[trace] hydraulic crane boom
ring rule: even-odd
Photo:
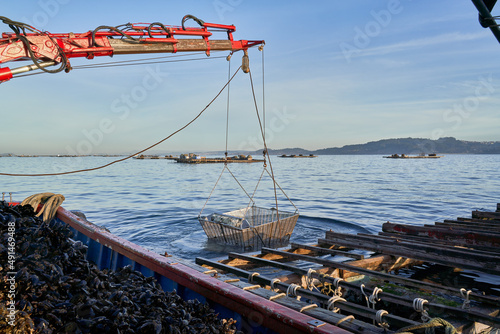
[[[54,73],[71,70],[69,59],[79,57],[90,59],[101,56],[108,56],[130,54],[194,52],[204,51],[209,57],[211,51],[233,51],[246,50],[253,46],[264,44],[262,40],[234,40],[232,35],[236,26],[208,23],[190,15],[186,15],[182,21],[182,26],[166,26],[158,22],[147,24],[127,24],[115,27],[107,26],[100,26],[92,31],[76,34],[72,33],[56,34],[40,31],[28,25],[5,18],[0,16],[0,20],[9,25],[14,32],[2,34],[0,40],[0,65],[7,62],[32,60],[33,64],[16,68],[0,67],[0,83],[7,81],[19,74],[33,70],[40,70],[50,73]],[[219,40],[211,40],[212,32],[227,32],[227,39]],[[185,22],[190,19],[194,20],[200,27],[185,27]],[[57,66],[57,69],[48,69],[52,66]]]

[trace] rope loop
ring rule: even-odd
[[[340,308],[334,306],[334,303],[338,301],[346,301],[345,299],[341,298],[341,297],[337,295],[330,298],[327,303],[327,310],[330,310],[335,313],[339,313],[340,309]]]
[[[375,309],[375,304],[380,300],[378,297],[378,293],[382,291],[383,290],[377,287],[376,286],[371,295],[369,295],[364,291],[365,285],[363,284],[361,284],[360,288],[363,295],[364,295],[367,305],[367,307],[370,307],[370,304],[372,304],[372,309]]]
[[[307,274],[306,275],[306,287],[310,290],[312,290],[314,286],[313,283],[313,279],[312,274],[317,272],[309,267]]]
[[[382,310],[378,310],[376,314],[376,321],[379,326],[383,328],[387,329],[389,328],[389,324],[388,323],[383,321],[382,317],[389,314],[386,310],[380,309]]]
[[[281,282],[279,279],[275,278],[271,280],[270,284],[271,290],[275,291],[278,289],[275,286],[276,283]]]
[[[249,274],[248,281],[249,283],[253,283],[253,278],[254,276],[258,276],[261,275],[257,272],[256,272]]]
[[[424,304],[429,302],[427,300],[420,298],[415,298],[413,302],[413,307],[417,313],[418,312],[421,313],[421,318],[423,322],[427,322],[431,319],[429,315],[425,309],[424,308]]]
[[[348,315],[350,316],[347,316],[343,318],[336,322],[337,327],[338,326],[343,322],[349,320],[352,324],[352,321],[356,318],[352,315]]]
[[[365,297],[367,304],[368,308],[370,306],[369,303],[369,299],[368,299],[369,297],[365,292],[364,290],[365,286],[364,284],[361,284],[360,287],[361,292],[364,297]]]
[[[383,292],[383,290],[377,287],[375,287],[373,291],[371,296],[369,298],[370,303],[372,303],[373,307],[374,310],[375,308],[375,304],[381,299],[378,297],[378,293],[381,292]]]
[[[463,288],[461,288],[460,291],[461,295],[464,299],[463,306],[462,304],[462,309],[470,309],[470,301],[469,296],[472,291],[471,290],[467,290]]]
[[[342,280],[343,282],[343,279],[341,278],[334,278],[334,283],[333,283],[335,288],[334,293],[336,295],[340,297],[342,296],[342,290],[341,292],[342,287],[339,285]]]
[[[287,294],[287,296],[297,297],[297,295],[296,291],[301,288],[299,285],[293,283],[288,286],[286,294]]]

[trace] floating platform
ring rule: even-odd
[[[132,157],[135,159],[144,160],[151,160],[151,159],[155,160],[159,159],[174,160],[179,158],[171,155],[166,156],[152,155],[138,155],[140,156],[136,156]]]
[[[224,158],[209,158],[201,157],[203,158],[195,159],[189,159],[175,158],[174,160],[179,163],[192,164],[197,164],[218,163],[249,163],[264,162],[264,160],[262,159],[249,159],[245,158],[245,159],[240,158],[236,159],[232,158],[228,158],[227,160]]]
[[[316,158],[317,156],[312,154],[308,155],[301,155],[303,154],[295,155],[290,155],[282,154],[284,155],[280,155],[277,157],[284,158]]]
[[[264,248],[257,254],[230,253],[225,260],[196,259],[196,263],[214,271],[216,277],[234,278],[232,284],[274,302],[315,318],[315,326],[333,324],[351,333],[393,333],[404,328],[430,326],[441,327],[440,333],[450,324],[460,333],[497,333],[500,326],[500,203],[496,212],[472,211],[472,218],[459,218],[432,225],[418,226],[386,223],[379,235],[360,234],[354,235],[329,231],[313,245],[294,243],[287,249]]]
[[[394,154],[390,156],[383,156],[383,158],[400,159],[434,159],[444,157],[433,154],[426,155],[410,156],[404,154],[398,155],[399,154]]]

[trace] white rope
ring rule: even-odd
[[[462,304],[462,309],[469,309],[470,307],[470,303],[469,296],[472,291],[471,290],[467,290],[463,288],[461,288],[460,291],[461,295],[464,299],[463,306]]]
[[[367,305],[367,307],[370,307],[369,297],[365,292],[364,290],[365,286],[364,284],[361,284],[360,289],[361,289],[361,293],[364,295]]]
[[[22,201],[21,205],[29,205],[33,208],[36,213],[40,204],[44,204],[40,210],[35,216],[40,217],[43,213],[43,221],[48,222],[52,220],[56,215],[58,209],[62,203],[65,199],[64,195],[51,193],[47,192],[48,193],[41,193],[32,195],[28,197]]]
[[[279,279],[275,278],[273,279],[272,279],[270,283],[271,289],[271,290],[275,291],[278,289],[275,286],[276,283],[281,282]]]
[[[377,302],[381,300],[380,299],[378,296],[378,293],[383,292],[383,290],[377,287],[375,287],[371,295],[369,295],[364,291],[365,285],[363,284],[361,284],[360,289],[365,298],[367,303],[367,307],[370,307],[370,303],[372,305],[371,308],[374,309]]]
[[[383,292],[383,290],[377,287],[375,287],[372,293],[372,294],[369,298],[370,304],[371,302],[374,310],[375,308],[375,304],[381,299],[378,297],[378,293],[381,292]]]
[[[286,294],[287,294],[287,296],[297,297],[297,295],[296,291],[301,288],[300,286],[292,283],[288,286]],[[300,297],[296,298],[299,299]]]
[[[261,275],[257,272],[256,272],[249,274],[248,281],[249,283],[253,283],[253,278],[254,276],[258,276]]]
[[[381,299],[379,298],[378,297],[378,293],[383,291],[383,290],[377,287],[375,287],[371,295],[369,295],[364,291],[365,285],[363,284],[361,284],[360,288],[362,293],[365,297],[367,305],[369,308],[371,303],[371,307],[374,311],[376,309],[375,307],[376,303]],[[375,325],[375,320],[373,320],[373,324]]]
[[[388,323],[383,321],[382,317],[385,315],[389,314],[386,310],[380,309],[382,310],[378,310],[376,314],[376,321],[379,326],[385,328],[385,329],[389,328],[389,324]]]
[[[330,310],[335,313],[339,313],[340,309],[340,308],[334,306],[335,302],[340,301],[347,301],[339,296],[334,296],[330,298],[327,303],[327,310]]]
[[[421,318],[423,322],[426,322],[431,319],[427,312],[424,308],[424,304],[429,302],[427,300],[420,298],[415,298],[413,302],[413,307],[417,313],[418,312],[421,313]]]

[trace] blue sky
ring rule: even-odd
[[[498,112],[500,85],[498,58],[500,47],[490,31],[479,27],[475,8],[470,0],[423,1],[399,0],[367,1],[257,1],[241,0],[177,1],[109,1],[42,0],[13,2],[0,14],[14,20],[27,22],[42,30],[53,32],[84,32],[102,25],[114,26],[129,22],[162,22],[168,25],[179,25],[184,14],[192,14],[208,22],[236,25],[235,39],[265,39],[265,93],[268,145],[272,148],[299,147],[315,149],[361,143],[388,138],[413,137],[436,138],[451,136],[465,140],[481,141],[500,140],[500,116]],[[224,58],[190,62],[94,69],[76,69],[69,73],[45,74],[15,79],[0,85],[2,112],[0,136],[0,152],[14,152],[20,154],[128,153],[141,149],[165,137],[192,119],[217,93],[227,80],[228,64]],[[154,150],[163,152],[225,150],[226,95],[224,93],[197,122]],[[248,75],[239,73],[231,86],[229,148],[251,150],[260,149],[259,130],[251,95]],[[248,51],[259,105],[262,101],[262,54],[256,48]],[[154,88],[146,90],[146,95],[127,105],[122,95],[138,92],[144,81],[156,77]],[[116,57],[91,60],[74,59],[73,66],[141,58],[147,56]],[[241,52],[232,57],[232,70],[240,64]],[[11,31],[7,25],[1,25],[0,32]],[[13,62],[1,66],[18,67]]]

